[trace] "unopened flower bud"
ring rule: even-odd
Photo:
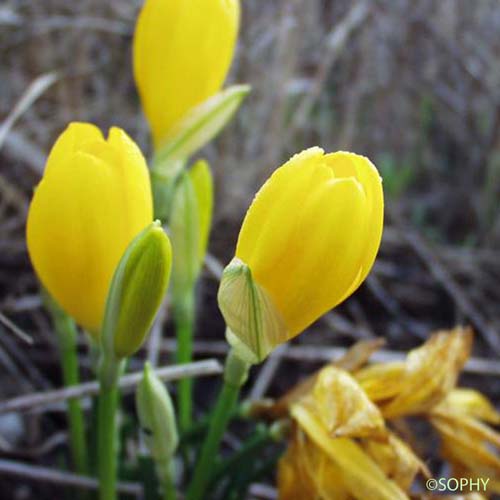
[[[136,396],[136,404],[141,427],[144,436],[144,440],[154,460],[158,463],[169,463],[178,445],[178,435],[175,414],[170,396],[164,384],[155,374],[149,363],[145,363],[143,377],[137,389]]]
[[[171,135],[172,129],[193,108],[217,93],[222,86],[228,72],[233,56],[238,34],[240,13],[240,0],[205,0],[201,1],[155,0],[146,0],[140,12],[135,31],[133,49],[134,74],[144,111],[151,127],[156,149]]]
[[[173,261],[172,282],[174,300],[190,291],[197,279],[205,256],[212,216],[213,198],[213,181],[209,166],[205,161],[199,160],[189,171],[182,173],[175,190],[170,218],[170,233],[174,255]]]
[[[170,273],[172,259],[170,241],[158,222],[154,222],[141,232],[131,243],[122,257],[113,277],[107,302],[103,328],[103,347],[105,356],[111,356],[118,360],[132,355],[140,348],[149,330],[167,289]]]

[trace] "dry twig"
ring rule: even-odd
[[[68,486],[73,486],[84,489],[98,490],[99,485],[98,480],[94,478],[75,474],[65,471],[60,471],[44,467],[31,465],[3,459],[0,459],[0,473],[4,475],[16,476],[20,477],[24,480],[32,480],[51,483]],[[126,494],[140,498],[142,497],[142,487],[139,483],[125,482],[119,482],[117,485],[117,491],[122,494]]]
[[[79,385],[51,391],[39,392],[18,397],[0,403],[0,414],[17,411],[24,411],[73,398],[80,398],[99,393],[99,385],[97,381],[84,383]],[[220,364],[215,358],[187,364],[164,367],[156,370],[157,376],[164,381],[171,381],[189,377],[199,377],[219,374],[223,371]],[[119,382],[119,386],[122,391],[126,392],[134,388],[139,382],[142,376],[142,372],[135,373],[122,376]]]

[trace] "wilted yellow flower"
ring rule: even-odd
[[[347,372],[329,365],[320,371],[311,390],[291,405],[290,412],[298,427],[298,435],[293,438],[298,450],[302,441],[307,445],[295,459],[295,468],[300,470],[309,477],[310,484],[314,485],[314,494],[306,498],[319,498],[325,500],[333,500],[341,498],[392,500],[409,498],[398,483],[411,484],[417,471],[412,467],[406,465],[410,457],[414,456],[410,449],[405,449],[406,453],[384,453],[382,462],[378,463],[379,456],[363,448],[373,441],[377,451],[383,446],[391,447],[391,437],[379,410],[367,397],[360,386]],[[287,472],[281,465],[280,498],[287,498],[281,489],[287,486],[283,474]],[[391,473],[396,470],[399,474],[395,482]],[[333,483],[327,479],[331,476],[337,479]],[[284,459],[290,461],[291,450]],[[302,432],[307,438],[300,437]]]
[[[73,123],[60,135],[48,158],[43,178],[37,187],[30,207],[27,224],[27,244],[31,260],[42,283],[59,305],[81,325],[97,337],[100,330],[110,282],[118,262],[131,240],[152,221],[152,197],[147,165],[139,149],[123,130],[112,127],[106,140],[98,129],[91,124]]]
[[[188,111],[216,93],[221,87],[225,79],[232,60],[238,33],[240,9],[239,0],[146,0],[139,16],[134,37],[134,73],[144,111],[152,129],[155,146],[158,148],[176,123],[185,116]]]
[[[258,192],[246,215],[239,236],[234,260],[227,266],[219,291],[219,304],[229,329],[229,341],[235,346],[235,336],[258,361],[277,345],[297,335],[323,314],[340,303],[356,290],[366,277],[373,264],[380,244],[383,222],[383,196],[381,179],[375,167],[367,158],[352,153],[340,152],[325,155],[321,148],[311,148],[295,156],[273,174]]]
[[[282,418],[286,409],[296,423],[288,449],[279,465],[278,484],[281,499],[315,498],[319,500],[408,498],[417,474],[430,478],[429,469],[407,444],[384,423],[395,418],[402,424],[401,417],[416,415],[429,419],[441,436],[441,456],[451,464],[451,477],[472,479],[491,496],[500,493],[500,434],[486,424],[499,425],[500,415],[492,404],[479,392],[471,389],[455,388],[458,376],[470,353],[473,332],[468,328],[458,327],[450,331],[439,331],[420,347],[410,351],[405,361],[375,364],[361,367],[377,343],[358,343],[339,360],[328,365],[296,386],[273,406],[259,409],[263,415]],[[486,496],[473,493],[440,497],[452,500],[485,500]],[[427,492],[414,497],[429,500],[439,498]]]

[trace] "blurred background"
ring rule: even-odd
[[[494,0],[374,0],[369,2],[345,0],[243,0],[242,33],[229,81],[251,84],[253,91],[230,126],[202,155],[210,160],[216,177],[217,203],[210,246],[211,258],[199,289],[198,357],[224,353],[223,324],[216,307],[217,269],[232,257],[240,222],[256,190],[273,170],[302,148],[318,145],[329,151],[350,150],[369,156],[383,175],[387,203],[386,226],[380,256],[366,284],[346,303],[316,323],[289,348],[282,349],[271,364],[253,374],[248,391],[254,396],[279,394],[297,378],[331,357],[330,348],[350,346],[357,339],[381,336],[387,340],[380,357],[388,360],[421,343],[432,331],[460,324],[471,325],[475,331],[474,358],[464,378],[465,384],[476,386],[499,403],[500,237],[500,4]],[[132,75],[131,40],[140,0],[83,0],[68,2],[61,0],[1,0],[0,5],[0,311],[35,338],[35,346],[28,348],[5,330],[0,333],[0,399],[61,385],[51,326],[41,308],[37,285],[26,253],[24,228],[31,191],[40,179],[49,147],[70,120],[92,121],[105,130],[113,124],[124,128],[149,155],[151,150]],[[54,450],[65,444],[62,414],[0,415],[0,456],[54,466]],[[49,486],[20,480],[7,498],[31,498],[51,491]],[[200,410],[208,407],[215,383],[198,395]],[[172,346],[169,322],[161,358],[167,363]]]

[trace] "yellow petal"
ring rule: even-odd
[[[370,339],[358,341],[341,356],[338,360],[334,360],[332,364],[340,368],[349,372],[353,372],[359,370],[366,364],[373,353],[379,349],[385,344],[385,340],[382,338],[376,338],[374,339]]]
[[[333,360],[330,364],[338,368],[348,371],[353,371],[358,369],[366,363],[373,352],[377,350],[384,342],[383,339],[371,339],[357,342],[354,346],[347,351],[340,359]],[[297,384],[293,388],[280,398],[272,405],[266,409],[262,409],[262,413],[271,415],[275,418],[283,416],[287,413],[290,406],[298,401],[313,389],[320,371],[318,371]]]
[[[92,143],[105,142],[102,132],[95,125],[88,123],[74,122],[69,124],[65,130],[60,135],[54,144],[49,154],[44,171],[44,176],[46,176],[53,170],[60,168],[65,169],[67,165],[66,159],[72,154],[85,147],[86,144]]]
[[[380,188],[380,176],[375,166],[365,157],[347,152],[338,152],[327,155],[326,157],[331,164],[335,166],[335,171],[344,171],[344,176],[347,174],[355,176],[364,188],[367,200],[366,200],[369,222],[368,229],[369,233],[367,237],[368,245],[363,255],[362,271],[359,277],[359,281],[358,286],[364,281],[370,270],[373,264],[379,248],[382,235],[384,203],[382,190]]]
[[[322,369],[317,378],[311,396],[304,399],[296,404],[303,405],[310,411],[319,417],[325,428],[333,437],[372,437],[385,438],[387,434],[384,421],[378,408],[372,403],[356,381],[346,372],[332,366],[328,366]]]
[[[139,16],[134,36],[134,74],[144,111],[152,129],[155,144],[157,148],[178,120],[182,119],[189,110],[217,92],[224,82],[233,56],[239,25],[239,0],[187,0],[180,2],[176,0],[146,0]]]
[[[356,442],[347,438],[331,438],[318,418],[299,405],[293,405],[292,410],[292,415],[314,443],[323,450],[334,463],[341,469],[343,480],[352,497],[361,500],[389,500],[408,499],[408,497],[395,482],[386,477],[380,468],[362,449]]]
[[[306,464],[303,450],[300,448],[295,439],[289,446],[286,452],[280,460],[278,466],[278,475],[277,479],[278,485],[279,500],[302,500],[308,498],[317,498],[317,489],[315,484],[314,477],[310,474]]]
[[[500,492],[500,460],[499,456],[500,442],[500,435],[491,429],[469,417],[453,418],[448,418],[441,416],[434,416],[431,421],[438,431],[441,437],[442,454],[456,469],[460,470],[463,477],[476,477],[489,478],[488,491]]]
[[[451,331],[445,331],[435,334],[421,347],[410,351],[405,362],[405,370],[401,380],[401,389],[395,397],[386,403],[381,405],[383,415],[387,418],[394,418],[398,416],[423,413],[428,411],[442,400],[455,387],[458,376],[469,356],[472,340],[472,333],[469,329],[457,328]]]
[[[355,373],[355,378],[372,401],[377,402],[387,400],[396,396],[403,390],[404,384],[404,377],[406,373],[406,366],[404,362],[391,362],[389,363],[379,363],[368,366]]]
[[[500,415],[490,401],[478,391],[472,389],[458,388],[450,392],[446,398],[439,405],[433,409],[433,413],[456,416],[469,416],[482,421],[497,425],[500,424]]]
[[[65,311],[75,318],[80,325],[97,335],[100,329],[106,299],[111,277],[120,258],[133,237],[152,221],[152,199],[148,173],[145,161],[135,144],[121,131],[113,128],[108,141],[104,141],[92,126],[77,124],[69,126],[54,147],[49,157],[44,177],[36,189],[30,208],[27,223],[27,241],[30,257],[40,279],[49,292]]]
[[[280,461],[278,469],[278,482],[279,498],[285,500],[319,499],[324,500],[347,500],[351,498],[343,482],[341,471],[322,449],[315,445],[299,428],[294,433],[290,444],[285,454]]]
[[[430,477],[430,473],[426,466],[415,454],[409,446],[391,432],[387,442],[376,441],[372,439],[367,439],[363,440],[362,444],[365,449],[381,468],[387,476],[392,478],[404,491],[408,491],[412,485],[417,474],[422,472],[426,477]]]

